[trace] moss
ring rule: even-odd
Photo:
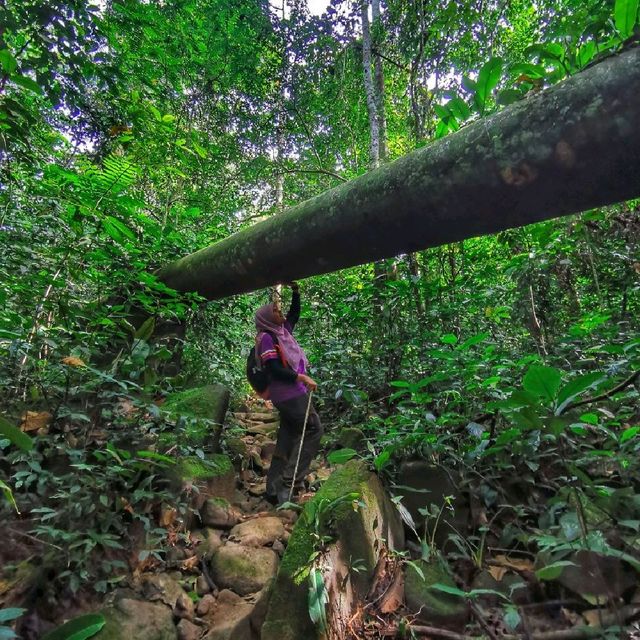
[[[233,467],[230,458],[223,454],[214,454],[203,460],[196,457],[183,458],[176,467],[176,472],[182,480],[186,479],[203,480],[214,478],[233,472]]]
[[[365,438],[363,431],[355,427],[346,427],[341,430],[338,439],[339,445],[344,448],[350,448],[358,450],[364,446]]]
[[[408,566],[405,577],[405,595],[408,607],[413,611],[419,614],[423,619],[443,624],[460,623],[465,624],[468,612],[465,600],[457,596],[438,591],[431,588],[434,584],[441,584],[455,588],[456,586],[447,569],[438,559],[428,562],[420,559],[415,563],[423,574],[421,575],[412,564]]]

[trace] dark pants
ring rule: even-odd
[[[281,487],[290,487],[294,481],[293,477],[300,444],[306,411],[309,400],[308,393],[280,403],[274,403],[280,414],[280,425],[277,438],[276,447],[267,476],[266,490],[267,496],[275,496]],[[312,405],[310,409],[295,482],[296,486],[302,485],[304,477],[307,475],[310,463],[318,451],[320,439],[323,431],[319,416]]]

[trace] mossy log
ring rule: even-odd
[[[164,283],[180,291],[196,291],[211,300],[372,261],[623,201],[640,195],[640,47],[610,57],[555,86],[529,97],[411,154],[320,195],[165,267],[159,274]]]

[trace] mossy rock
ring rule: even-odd
[[[337,442],[341,448],[350,448],[356,450],[362,450],[366,445],[366,437],[362,430],[355,427],[345,427],[340,431]]]
[[[161,603],[156,603],[124,598],[101,612],[106,620],[105,626],[94,636],[95,640],[122,640],[126,638],[145,638],[145,640],[178,640],[177,630],[173,622],[173,614],[169,607]]]
[[[173,418],[185,417],[191,419],[186,428],[187,439],[194,444],[199,444],[205,441],[211,433],[215,425],[222,426],[228,408],[230,395],[229,390],[223,385],[217,384],[189,389],[171,394],[166,399],[162,407]]]
[[[306,514],[324,501],[332,501],[351,493],[358,493],[365,506],[354,511],[352,503],[346,501],[330,511],[330,530],[336,541],[332,546],[339,547],[341,556],[346,563],[351,559],[363,560],[365,569],[350,576],[354,592],[365,598],[384,538],[392,549],[401,549],[404,545],[404,533],[398,513],[386,495],[378,478],[360,461],[350,461],[333,473],[310,502],[305,505],[302,516],[297,521],[281,563],[274,587],[265,622],[262,628],[262,640],[285,640],[302,638],[309,639],[316,638],[316,630],[309,617],[307,600],[309,565],[309,559],[314,550],[314,530]]]
[[[433,585],[440,584],[450,587],[457,588],[444,562],[436,559],[429,561],[419,560],[413,565],[408,565],[405,576],[405,597],[407,608],[421,620],[430,624],[441,625],[454,628],[463,628],[467,621],[469,613],[466,601],[460,597],[433,589]],[[420,569],[422,576],[416,569],[416,565]]]
[[[235,472],[230,458],[223,454],[212,454],[203,459],[194,456],[183,458],[169,471],[177,489],[190,485],[197,486],[198,492],[194,494],[192,507],[198,510],[208,499],[218,497],[228,500],[233,500],[235,496],[236,481]]]

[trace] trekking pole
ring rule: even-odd
[[[289,492],[288,501],[291,502],[296,481],[297,474],[303,445],[305,436],[306,428],[311,406],[313,390],[309,391],[309,397],[304,420],[301,439],[299,448],[293,477],[291,487]]]

